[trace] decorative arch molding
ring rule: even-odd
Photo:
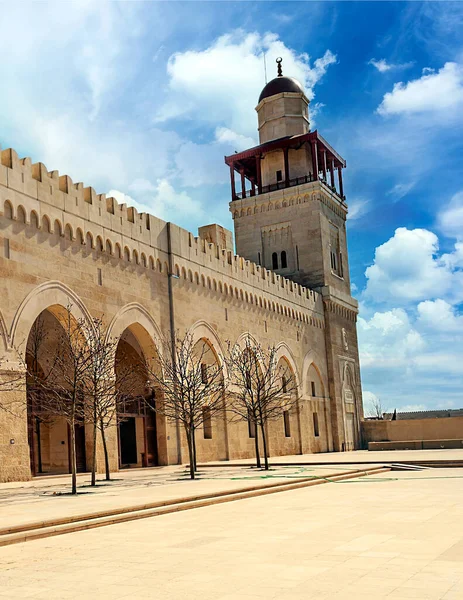
[[[202,340],[206,341],[215,355],[220,366],[224,371],[224,376],[227,376],[227,371],[224,359],[225,354],[224,345],[218,336],[217,333],[210,324],[203,320],[197,320],[190,328],[188,332],[192,337],[193,343],[196,343],[202,339]]]
[[[242,347],[247,338],[251,340],[254,345],[258,346],[262,345],[260,343],[254,335],[249,332],[243,332],[237,339],[235,343],[235,344],[240,346],[241,347]]]
[[[275,356],[276,364],[282,359],[286,360],[294,374],[296,381],[297,388],[300,393],[301,389],[301,383],[299,373],[294,356],[292,351],[286,342],[280,342],[276,347],[276,351],[277,351]]]
[[[163,349],[162,338],[162,334],[160,329],[147,309],[139,303],[134,302],[126,305],[119,310],[110,322],[108,329],[106,338],[116,340],[120,338],[126,329],[134,325],[137,325],[144,329],[153,343],[158,353],[162,353]],[[143,348],[143,340],[139,340]]]
[[[302,373],[302,391],[304,395],[310,395],[308,388],[308,381],[307,377],[310,366],[313,365],[319,376],[324,388],[324,397],[329,398],[329,393],[328,380],[325,368],[325,363],[316,351],[312,349],[305,356],[303,360]]]
[[[22,343],[24,346],[20,352],[25,352],[25,344],[29,335],[30,330],[35,320],[43,310],[56,306],[64,308],[69,306],[71,314],[76,320],[85,320],[91,327],[92,318],[84,303],[76,293],[66,285],[56,280],[52,280],[39,285],[30,292],[22,302],[15,314],[11,327],[10,334],[10,342],[13,347],[19,347]]]
[[[0,341],[1,339],[0,348],[2,348],[6,353],[10,348],[10,340],[7,329],[5,321],[1,311],[0,312]]]

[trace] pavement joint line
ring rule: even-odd
[[[238,500],[244,499],[328,483],[336,483],[346,479],[362,477],[387,472],[390,468],[376,465],[370,468],[343,473],[317,477],[303,478],[289,482],[281,482],[244,489],[232,490],[165,501],[134,507],[124,507],[96,513],[34,523],[25,524],[15,527],[0,529],[0,546],[3,546],[69,533],[156,516]]]

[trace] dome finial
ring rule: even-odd
[[[277,66],[277,73],[278,77],[282,77],[283,75],[282,70],[282,66],[281,64],[283,59],[280,57],[279,56],[276,60]]]

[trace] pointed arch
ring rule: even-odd
[[[322,387],[322,397],[328,397],[328,382],[325,363],[317,353],[316,351],[312,349],[305,355],[301,372],[302,376],[302,393],[311,397],[312,393],[310,385],[309,371],[312,367],[318,376]]]
[[[188,334],[192,336],[193,343],[197,343],[198,341],[203,340],[208,344],[215,355],[218,363],[224,371],[224,375],[227,375],[224,359],[225,354],[224,345],[217,333],[207,321],[199,320],[193,324],[188,331]]]
[[[22,350],[20,351],[25,353],[25,345],[32,325],[37,317],[43,310],[48,309],[52,312],[59,318],[60,309],[66,309],[69,305],[72,316],[78,320],[86,320],[91,327],[92,320],[90,313],[81,299],[73,290],[61,282],[52,280],[39,285],[30,292],[24,299],[16,312],[12,322],[10,333],[10,338],[12,346]]]
[[[158,352],[162,354],[162,336],[161,331],[154,319],[146,308],[140,304],[135,302],[128,304],[121,308],[113,318],[110,323],[107,332],[106,340],[118,340],[127,328],[135,326],[135,331],[139,326],[146,331],[153,341]]]

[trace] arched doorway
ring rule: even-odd
[[[25,358],[28,372],[26,379],[28,437],[32,475],[71,473],[71,432],[68,420],[63,416],[65,411],[60,412],[58,398],[61,394],[64,402],[66,391],[66,379],[63,375],[63,369],[67,368],[67,362],[60,361],[60,370],[56,369],[56,355],[70,343],[60,320],[66,310],[59,306],[53,306],[42,311],[34,321],[27,339]],[[85,424],[82,417],[74,424],[76,445],[77,472],[86,472],[86,447]],[[70,352],[65,352],[61,355],[69,358]]]
[[[147,331],[139,324],[135,323],[126,328],[120,336],[116,352],[116,384],[119,394],[117,417],[118,425],[119,468],[156,466],[167,464],[167,441],[165,419],[155,411],[156,403],[161,399],[156,397],[156,390],[151,389],[145,361],[156,362],[157,350]]]

